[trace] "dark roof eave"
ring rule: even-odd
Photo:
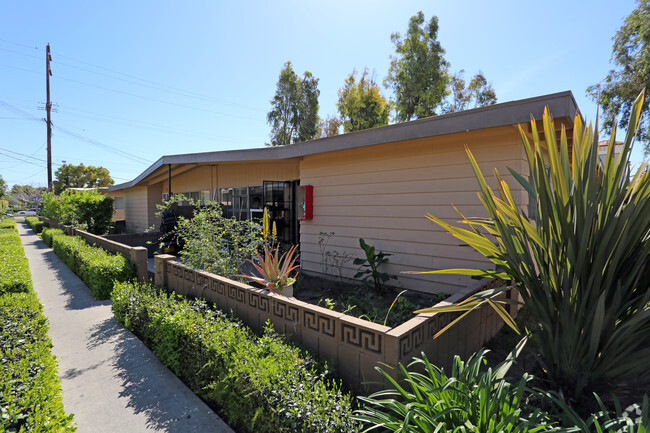
[[[566,91],[553,94],[498,104],[437,116],[350,133],[284,146],[173,155],[163,156],[132,181],[113,186],[109,190],[117,190],[133,187],[163,165],[168,164],[179,164],[266,160],[280,160],[392,142],[442,135],[496,127],[526,123],[530,121],[531,114],[537,119],[541,119],[544,107],[548,107],[554,118],[568,118],[571,122],[578,111],[577,104],[571,92]]]

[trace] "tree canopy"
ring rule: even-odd
[[[410,18],[407,32],[404,38],[398,33],[393,33],[390,38],[395,46],[396,55],[391,57],[391,63],[385,85],[394,91],[396,117],[398,121],[408,121],[415,118],[431,116],[437,114],[436,110],[441,106],[446,95],[449,77],[447,72],[448,64],[443,57],[445,51],[437,40],[438,26],[438,18],[434,15],[426,25],[424,15],[421,11]]]
[[[357,131],[388,124],[390,109],[390,105],[384,96],[381,95],[378,84],[372,78],[368,79],[368,70],[365,68],[363,73],[359,80],[356,79],[357,72],[355,69],[345,80],[345,84],[342,88],[338,90],[338,98],[337,106],[343,126],[345,132]]]
[[[319,138],[330,137],[335,136],[340,134],[339,130],[342,123],[341,119],[335,116],[327,116],[326,118],[321,120],[318,125],[318,132],[317,137]]]
[[[623,25],[618,31],[613,39],[612,60],[617,68],[610,70],[602,83],[593,85],[587,89],[587,93],[600,103],[603,113],[603,131],[611,132],[617,115],[621,114],[620,127],[627,127],[630,114],[635,99],[642,89],[650,89],[650,0],[639,0],[638,5],[625,20]],[[644,101],[637,138],[644,142],[646,155],[650,154],[650,97]]]
[[[0,199],[3,199],[7,193],[7,186],[6,182],[2,176],[1,174],[0,176]]]
[[[31,185],[22,185],[14,184],[9,193],[9,202],[11,206],[28,208],[37,207],[41,201],[42,193],[48,189],[45,187],[35,187]]]
[[[83,188],[106,187],[114,184],[114,180],[110,176],[109,170],[103,167],[85,166],[82,162],[80,165],[66,164],[59,167],[55,173],[56,180],[53,181],[54,193],[58,195],[63,191],[69,188]]]
[[[280,73],[277,85],[276,93],[271,101],[272,109],[267,115],[267,121],[272,127],[270,135],[271,142],[266,145],[279,146],[309,140],[315,138],[318,132],[318,99],[320,92],[318,88],[318,80],[307,70],[301,79],[293,70],[291,62],[287,61]]]
[[[465,71],[461,69],[458,73],[454,74],[450,79],[450,85],[451,89],[450,96],[451,100],[446,103],[443,109],[445,113],[455,112],[478,107],[495,104],[497,100],[496,94],[492,86],[480,71],[471,79],[467,85],[463,76]]]

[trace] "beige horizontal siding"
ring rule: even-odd
[[[124,190],[125,204],[125,217],[128,230],[132,232],[144,232],[148,227],[148,212],[147,187],[135,187]]]
[[[301,223],[301,255],[304,269],[321,272],[323,258],[318,244],[320,232],[333,232],[326,250],[347,253],[354,257],[361,257],[364,253],[359,247],[359,238],[363,238],[379,250],[392,254],[384,270],[399,277],[397,285],[404,288],[429,292],[453,291],[470,283],[466,277],[438,275],[404,275],[403,271],[424,271],[454,267],[481,268],[492,268],[491,264],[468,246],[461,246],[459,241],[424,217],[428,212],[456,225],[460,217],[451,204],[469,217],[487,216],[477,196],[478,185],[464,148],[465,143],[469,144],[489,184],[496,185],[496,179],[492,174],[495,166],[512,188],[516,200],[523,205],[527,204],[527,196],[510,175],[507,166],[522,172],[524,154],[517,131],[510,126],[491,130],[421,139],[305,157],[301,164],[301,184],[314,185],[314,219]],[[358,268],[350,261],[342,268],[344,277],[352,277]]]
[[[212,170],[212,166],[197,166],[196,168],[172,177],[172,192],[178,193],[207,190],[212,190],[212,181],[211,177]],[[166,181],[161,184],[163,188],[160,192],[168,192],[168,185]]]
[[[152,185],[148,186],[147,191],[147,218],[148,216],[147,224],[148,228],[154,226],[159,227],[160,222],[156,215],[158,211],[157,205],[162,203],[162,183]]]
[[[298,179],[300,174],[298,160],[292,160],[288,161],[273,161],[254,163],[234,164],[230,163],[226,164],[220,164],[218,168],[218,188],[222,188],[261,185],[263,181],[285,181]]]

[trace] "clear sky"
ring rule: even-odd
[[[63,162],[108,167],[117,184],[133,179],[162,155],[260,147],[270,140],[266,117],[282,66],[289,59],[298,75],[307,70],[320,80],[320,117],[336,114],[337,91],[353,68],[374,70],[378,83],[385,79],[394,48],[390,40],[391,32],[405,33],[409,18],[421,9],[428,20],[433,14],[439,17],[439,39],[454,72],[464,68],[467,79],[480,70],[493,85],[500,103],[571,89],[584,116],[593,122],[597,106],[584,94],[587,87],[602,80],[611,68],[612,37],[636,5],[634,0],[557,1],[485,0],[436,1],[334,0],[220,1],[116,0],[108,2],[56,0],[8,1],[0,2],[0,173],[10,186],[17,183],[43,186],[47,184],[45,110],[45,46],[50,43],[52,54],[51,98],[54,105],[52,147],[54,170]],[[641,145],[636,148],[632,162],[642,160]]]

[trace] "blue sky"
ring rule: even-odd
[[[52,142],[54,170],[63,162],[108,167],[117,184],[132,179],[162,155],[258,147],[269,141],[270,126],[265,122],[281,68],[288,59],[300,75],[307,70],[320,80],[320,117],[336,114],[337,91],[353,68],[374,70],[378,83],[384,80],[394,48],[390,40],[391,32],[405,33],[409,18],[421,9],[427,19],[436,14],[440,23],[439,38],[452,71],[464,70],[467,79],[480,70],[493,85],[500,103],[571,89],[585,118],[595,120],[596,106],[585,94],[586,87],[603,79],[611,67],[612,37],[636,5],[635,0],[551,1],[533,3],[520,1],[387,1],[381,0],[283,1],[127,1],[7,1],[0,3],[0,173],[10,186],[16,183],[43,186],[47,184],[44,116],[45,88],[45,45],[50,42],[52,53],[51,97],[56,110],[52,115],[54,133]],[[642,160],[641,146],[636,147],[633,162]]]

